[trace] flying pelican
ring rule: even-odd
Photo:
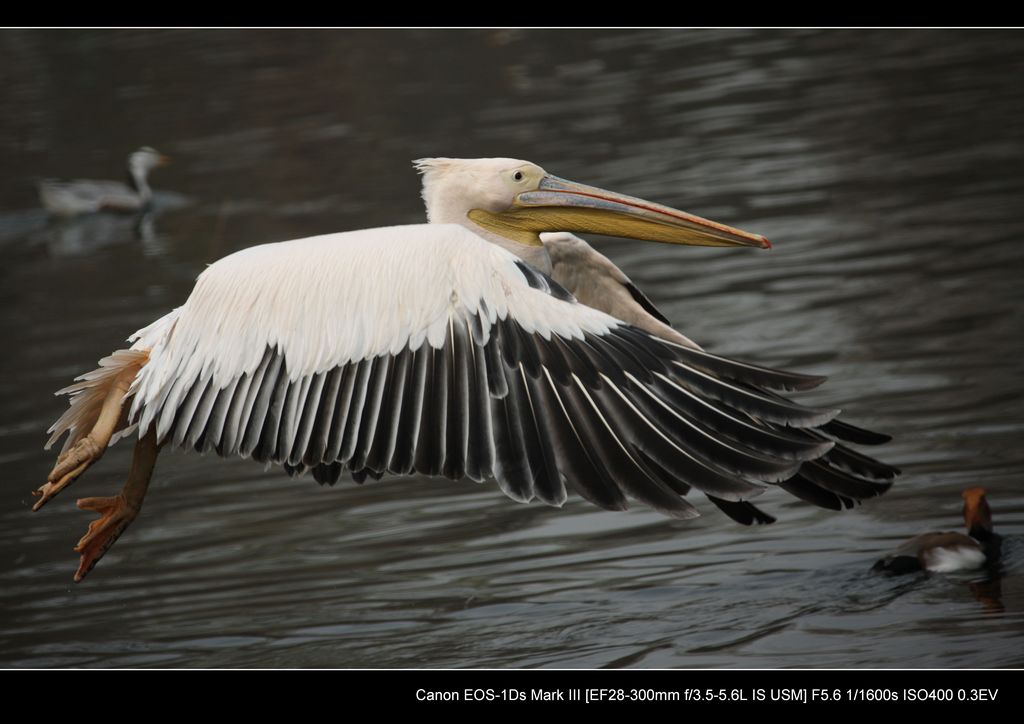
[[[678,519],[699,515],[684,496],[694,487],[732,518],[744,524],[774,520],[748,501],[772,483],[811,503],[837,510],[887,490],[898,470],[845,447],[840,441],[874,444],[889,438],[836,420],[838,410],[801,407],[777,393],[818,386],[824,378],[763,368],[709,354],[675,331],[613,264],[571,233],[588,232],[678,244],[768,248],[767,239],[671,208],[551,176],[533,163],[511,159],[425,159],[418,162],[430,223],[346,232],[247,248],[209,265],[185,303],[130,337],[131,349],[116,351],[62,392],[71,396],[68,410],[52,427],[48,447],[68,433],[56,465],[37,492],[36,511],[73,481],[121,436],[136,438],[132,468],[121,492],[115,497],[80,499],[77,507],[101,514],[75,548],[82,556],[74,580],[81,580],[138,514],[161,446],[170,445],[282,465],[293,476],[309,470],[318,482],[334,484],[345,470],[358,482],[388,473],[494,480],[515,501],[562,505],[569,489],[605,509],[625,509],[630,497]]]
[[[148,183],[148,175],[152,170],[169,162],[169,158],[150,147],[142,147],[128,156],[128,183],[89,179],[66,181],[45,178],[37,183],[41,204],[51,213],[61,216],[72,216],[107,211],[122,213],[132,213],[145,209],[152,199],[152,191]]]

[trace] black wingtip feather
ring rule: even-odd
[[[779,483],[779,487],[800,499],[819,507],[838,511],[844,508],[852,508],[856,501],[824,489],[802,475],[798,474],[786,481]]]
[[[748,501],[730,501],[707,495],[708,499],[716,505],[719,509],[733,520],[743,525],[762,524],[773,524],[777,519],[761,510]]]
[[[672,326],[671,322],[651,301],[636,285],[631,282],[627,281],[625,286],[634,300],[647,312],[656,319],[667,325]]]
[[[880,445],[892,441],[892,436],[882,433],[867,430],[839,420],[833,420],[821,426],[822,430],[833,437],[856,444],[869,445]]]

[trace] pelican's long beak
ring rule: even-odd
[[[497,215],[475,210],[470,216],[492,227],[500,226],[507,236],[528,243],[525,239],[538,233],[559,231],[591,233],[667,243],[706,246],[736,246],[770,248],[771,244],[765,237],[737,229],[659,204],[546,175],[536,189],[518,194],[511,209]]]

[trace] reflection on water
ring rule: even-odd
[[[0,379],[0,458],[5,465],[0,534],[0,663],[9,666],[1021,666],[1024,635],[1022,389],[1024,375],[1022,174],[1024,37],[1017,33],[553,31],[410,32],[6,32],[0,34],[5,109],[0,115],[0,246],[3,250]],[[599,244],[687,334],[716,352],[832,377],[804,400],[843,407],[851,421],[897,435],[882,456],[907,471],[889,496],[842,515],[814,509],[771,492],[762,499],[779,523],[745,530],[712,510],[693,522],[672,522],[644,509],[608,514],[573,499],[563,510],[513,504],[491,486],[408,479],[326,489],[248,464],[175,453],[162,458],[142,517],[83,586],[72,586],[73,545],[89,520],[68,497],[31,516],[29,494],[52,464],[41,434],[62,409],[50,394],[138,329],[183,301],[204,264],[248,245],[339,230],[417,221],[423,216],[409,160],[427,155],[523,157],[566,177],[657,200],[769,236],[773,252],[680,248],[608,240]],[[128,150],[148,143],[176,157],[159,182],[193,202],[164,209],[151,223],[103,217],[53,223],[38,208],[31,179],[40,176],[92,177],[118,166]],[[914,533],[958,527],[961,488],[987,486],[1006,551],[999,575],[879,577],[868,572],[874,559]],[[75,496],[108,495],[123,481],[131,450],[117,446],[75,488]]]

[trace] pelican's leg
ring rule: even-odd
[[[33,511],[37,511],[78,477],[104,454],[114,432],[123,426],[123,405],[124,397],[140,367],[131,366],[119,375],[112,383],[103,403],[98,419],[88,434],[59,456],[55,466],[48,476],[47,482],[32,493],[39,498],[33,506]]]
[[[79,499],[76,503],[80,509],[98,512],[102,516],[90,524],[87,532],[74,549],[81,557],[79,566],[73,580],[80,582],[134,520],[141,509],[160,447],[156,440],[155,425],[136,443],[129,477],[118,495],[111,497],[95,497]]]

